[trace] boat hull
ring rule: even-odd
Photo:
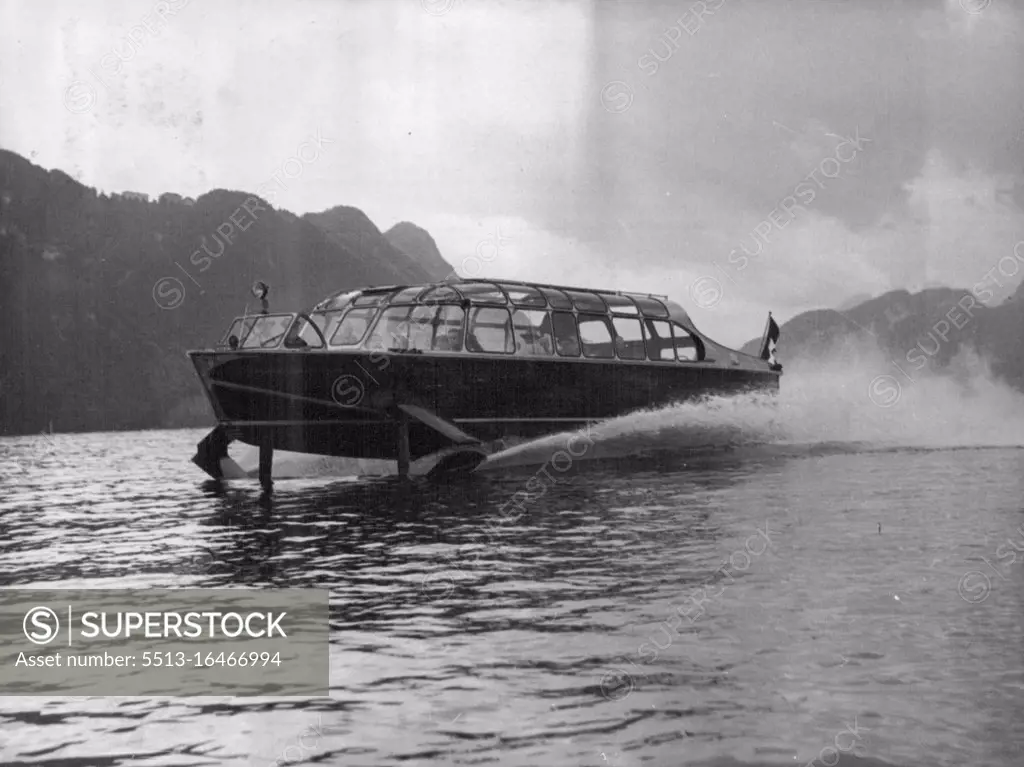
[[[732,394],[750,390],[777,391],[780,374],[760,368],[693,363],[471,355],[356,351],[300,352],[284,351],[202,351],[189,353],[223,430],[232,438],[254,445],[267,444],[278,450],[361,458],[397,459],[396,430],[405,407],[418,416],[408,419],[410,454],[415,459],[461,443],[545,435],[634,411],[714,394]]]

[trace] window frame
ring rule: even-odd
[[[481,306],[495,308],[507,308],[510,303],[507,295],[498,283],[486,281],[473,281],[458,284],[457,290],[462,296],[464,301],[468,301],[473,306]]]
[[[636,303],[640,310],[642,316],[646,318],[666,320],[671,321],[671,313],[662,301],[649,296],[631,296],[632,300]]]
[[[437,317],[439,309],[439,305],[426,304],[409,304],[410,310],[407,316],[406,322],[408,329],[406,336],[408,344],[406,348],[409,351],[418,351],[422,352],[433,351],[434,338],[436,334],[437,326]],[[421,330],[423,325],[429,325],[429,337],[427,345],[425,349],[412,345],[413,337],[412,332],[414,326],[419,326]],[[413,320],[413,316],[418,312],[423,312],[430,310],[431,314],[429,321],[419,320]]]
[[[328,342],[328,347],[349,348],[359,347],[367,337],[369,332],[375,325],[377,320],[382,312],[380,305],[372,306],[356,306],[352,305],[344,311],[344,315],[338,323]],[[358,340],[351,343],[336,343],[335,338],[350,315],[357,311],[362,311],[371,313],[367,320],[366,326]]]
[[[450,301],[446,303],[441,303],[433,305],[436,309],[433,322],[433,331],[431,345],[431,352],[444,354],[449,353],[455,354],[466,351],[466,347],[465,343],[468,327],[468,317],[467,308],[460,303],[455,303]],[[439,318],[441,312],[448,309],[454,309],[461,312],[461,317],[458,348],[452,349],[436,349],[438,335],[438,331],[442,323]],[[421,306],[427,306],[431,304],[421,304]]]
[[[295,321],[296,315],[293,313],[267,313],[269,314],[250,315],[248,319],[252,320],[248,330],[243,338],[239,339],[237,350],[262,350],[278,348],[283,342]],[[268,320],[279,318],[288,318],[289,322],[274,345],[270,346],[259,345],[253,346],[245,346],[245,343],[258,325]]]
[[[399,290],[387,298],[389,305],[396,305],[415,304],[428,288],[423,286],[413,286]],[[411,293],[413,295],[403,295]]]
[[[578,313],[593,314],[603,314],[607,316],[609,313],[609,309],[601,294],[595,292],[583,290],[566,290],[565,292],[572,302],[574,308]]]
[[[405,337],[406,347],[385,346],[381,348],[373,347],[369,345],[371,341],[376,334],[380,325],[390,313],[405,310],[405,315],[399,323],[398,328],[405,324],[408,329],[410,323],[409,318],[416,305],[412,304],[386,305],[380,309],[368,333],[364,335],[359,345],[367,350],[380,352],[401,351],[409,351],[408,340],[408,332]],[[391,342],[397,340],[392,337]],[[392,332],[392,336],[397,335]]]
[[[641,316],[632,316],[612,315],[609,317],[614,332],[613,341],[613,348],[616,358],[623,361],[636,362],[642,362],[647,360],[647,347],[644,326]],[[635,323],[639,329],[640,340],[640,348],[641,356],[637,357],[623,357],[620,353],[620,346],[619,342],[621,338],[623,343],[627,343],[626,339],[622,338],[616,325],[617,321],[630,322]],[[635,343],[635,340],[628,342],[629,343]]]
[[[514,355],[525,358],[550,358],[555,356],[555,341],[550,313],[546,308],[539,308],[519,306],[513,306],[511,311],[513,339],[515,348]],[[543,318],[539,326],[529,325],[530,329],[542,327],[546,319],[549,326],[548,340],[551,350],[547,353],[527,353],[519,351],[519,338],[517,332],[516,317],[518,313],[529,314],[541,314]],[[534,341],[531,345],[544,347],[538,341]]]
[[[425,292],[421,293],[417,299],[417,303],[424,305],[456,305],[461,306],[465,300],[461,293],[452,285],[442,284],[428,288]],[[436,294],[443,294],[439,296]]]
[[[248,319],[248,317],[239,316],[234,318],[226,332],[218,344],[218,346],[230,348],[230,338],[235,327],[241,324],[241,327],[244,327],[244,320]],[[241,343],[241,339],[239,339],[239,344]]]
[[[552,310],[572,312],[574,308],[571,298],[562,290],[556,288],[544,287],[539,287],[538,289],[544,297],[548,306]]]
[[[672,321],[665,319],[660,319],[646,317],[642,318],[645,336],[645,342],[647,349],[647,360],[651,362],[658,362],[670,364],[677,364],[679,360],[676,351]],[[667,337],[659,335],[658,338],[659,342],[668,342],[667,349],[671,350],[672,355],[671,359],[655,359],[651,357],[653,342],[654,340],[648,327],[648,323],[660,323],[666,327],[668,331]]]
[[[326,339],[318,324],[312,315],[317,313],[299,313],[288,329],[282,342],[284,348],[296,350],[300,350],[327,349],[327,343]],[[308,327],[312,327],[315,335],[319,342],[315,345],[306,342],[302,337]],[[289,340],[303,340],[303,345],[294,344],[293,346],[289,344]],[[296,332],[300,322],[306,321],[306,327]]]
[[[364,308],[379,307],[382,305],[387,304],[394,291],[385,291],[378,293],[362,294],[353,298],[350,305],[353,308]]]
[[[676,356],[676,363],[691,364],[706,362],[706,350],[703,343],[696,334],[690,331],[676,321],[670,320],[673,336],[673,346]],[[696,354],[696,358],[692,360],[682,359],[679,354],[679,347],[676,343],[676,333],[677,329],[683,331],[688,339],[692,342]]]
[[[359,290],[350,290],[346,291],[341,291],[332,295],[315,305],[310,313],[321,312],[339,312],[348,309],[356,298],[360,297],[361,293]]]
[[[548,308],[548,299],[538,288],[531,285],[516,285],[508,283],[498,283],[504,293],[507,297],[511,305],[518,309],[545,310]],[[514,297],[517,291],[526,296]]]
[[[326,340],[333,335],[343,320],[345,315],[350,309],[354,308],[349,305],[347,308],[339,309],[321,310],[310,313],[310,317],[316,321],[315,315],[322,315],[326,321],[321,331],[321,333]],[[331,323],[336,320],[335,328],[331,328]],[[328,333],[328,329],[332,330],[329,337]],[[329,346],[329,340],[326,345]]]
[[[600,296],[608,307],[609,313],[627,316],[630,318],[642,318],[643,315],[635,300],[629,296],[621,294],[610,294]]]
[[[579,333],[577,314],[570,310],[552,310],[548,313],[551,318],[554,356],[566,359],[582,359],[582,344]],[[561,351],[559,347],[559,336],[555,330],[556,317],[564,317],[568,317],[572,325],[573,338],[575,339],[576,350],[576,354],[566,354]]]
[[[614,328],[611,324],[609,314],[604,314],[580,312],[576,314],[577,326],[577,332],[580,342],[581,358],[585,359],[608,360],[617,360]],[[581,325],[585,321],[598,321],[602,322],[609,336],[610,348],[610,356],[587,355],[586,351],[586,342],[583,341],[583,337]],[[602,346],[606,342],[601,342]]]
[[[464,348],[467,353],[506,356],[513,356],[515,352],[515,340],[511,312],[509,306],[486,305],[476,305],[470,304],[471,319],[467,319],[464,334]],[[481,343],[481,350],[469,349],[468,342],[471,332],[471,328],[475,327],[478,314],[483,311],[490,311],[503,312],[507,317],[505,349],[504,351],[491,351],[483,348]],[[508,348],[511,343],[511,349]]]

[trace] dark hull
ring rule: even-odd
[[[269,442],[277,449],[347,457],[397,459],[396,429],[400,404],[419,407],[483,442],[509,437],[533,437],[573,428],[633,411],[707,395],[778,389],[779,374],[768,370],[689,363],[513,357],[454,354],[369,353],[364,351],[301,353],[285,351],[190,352],[219,420],[231,437],[253,445]],[[457,439],[415,418],[408,427],[411,456],[415,459],[459,443]]]

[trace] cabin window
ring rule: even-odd
[[[241,340],[242,334],[243,318],[236,318],[233,322],[225,335],[219,344],[223,346],[228,346],[231,337],[235,335],[236,341]],[[250,325],[245,328],[246,332],[251,328],[251,322]]]
[[[675,347],[670,324],[664,321],[656,320],[644,320],[645,330],[646,328],[648,358],[657,361],[676,361]]]
[[[420,298],[420,302],[426,304],[436,304],[444,302],[461,302],[462,298],[453,288],[446,286],[439,286],[431,289]]]
[[[585,315],[580,314],[578,320],[579,332],[582,345],[583,356],[590,358],[614,358],[613,337],[606,317]]]
[[[239,344],[241,344],[252,330],[258,317],[258,316],[254,317],[243,318],[241,321],[242,325],[238,337]]]
[[[692,362],[701,361],[704,357],[702,344],[690,333],[680,325],[673,323],[673,327],[675,340],[675,349],[678,360],[682,362]]]
[[[571,313],[559,312],[553,312],[551,316],[556,350],[559,356],[568,357],[580,357],[580,345],[575,316]]]
[[[444,305],[439,307],[436,319],[436,330],[433,341],[433,349],[437,351],[462,351],[465,315],[463,310],[460,306]]]
[[[547,306],[546,300],[536,288],[531,287],[502,284],[502,288],[504,289],[512,303],[517,306],[543,308]]]
[[[339,311],[347,307],[355,297],[359,295],[359,291],[348,291],[339,293],[328,298],[318,304],[313,308],[317,311],[325,310],[328,311]]]
[[[406,304],[414,301],[420,294],[424,292],[424,287],[421,286],[417,287],[406,288],[393,295],[390,301],[391,304]]]
[[[291,348],[301,348],[305,346],[318,347],[322,345],[321,338],[317,335],[316,331],[308,321],[301,317],[285,339],[285,346]],[[344,314],[342,310],[326,310],[320,309],[310,312],[309,318],[322,335],[323,339],[330,339],[341,321]]]
[[[356,308],[349,310],[330,337],[329,343],[333,346],[353,346],[358,344],[362,339],[372,319],[376,312],[376,308]]]
[[[594,293],[574,291],[567,291],[567,293],[572,299],[574,306],[580,311],[605,313],[607,309],[601,297]]]
[[[301,315],[292,326],[284,341],[284,347],[289,348],[321,348],[325,345],[318,331],[322,332],[321,328],[327,320],[323,313],[314,313],[308,317]]]
[[[551,356],[553,352],[553,345],[551,325],[547,311],[525,310],[516,310],[513,314],[513,325],[515,336],[517,354],[528,356]]]
[[[470,315],[469,331],[466,338],[466,351],[505,354],[511,354],[515,349],[510,316],[507,309],[493,308],[473,308]]]
[[[251,330],[241,342],[240,348],[272,348],[278,346],[292,322],[294,315],[262,315],[256,318]]]
[[[617,355],[620,359],[633,360],[645,360],[645,351],[642,327],[639,319],[633,319],[618,317],[614,317],[612,321],[616,333],[615,344]]]
[[[394,306],[385,310],[375,325],[366,343],[366,348],[378,350],[401,350],[418,349],[422,350],[430,348],[432,328],[431,321],[434,310],[432,307],[417,307],[422,313],[413,318],[413,306]],[[428,314],[424,323],[423,312]]]
[[[432,306],[413,306],[408,317],[407,327],[398,329],[404,331],[403,336],[408,338],[408,349],[426,351],[430,350],[432,346],[437,308]]]
[[[314,312],[311,317],[321,331],[325,339],[330,339],[340,324],[344,315],[344,311],[328,311],[324,312]]]
[[[669,318],[669,313],[664,304],[657,300],[649,297],[634,296],[634,300],[645,316],[663,318]]]
[[[613,313],[635,315],[639,315],[639,309],[632,299],[627,296],[621,295],[604,295],[603,297],[609,308]]]
[[[558,290],[550,288],[540,288],[540,292],[544,295],[551,307],[555,309],[572,309],[572,303],[566,294]],[[575,334],[575,330],[572,332]]]
[[[471,303],[478,304],[494,304],[507,305],[507,299],[504,293],[497,286],[486,283],[460,283],[458,289]]]
[[[361,295],[353,300],[353,306],[359,307],[377,306],[392,294],[388,292],[380,292],[365,295]]]

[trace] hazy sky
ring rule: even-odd
[[[274,204],[299,214],[345,204],[362,208],[382,230],[408,219],[430,230],[447,259],[464,273],[462,261],[499,228],[505,242],[482,271],[485,275],[667,293],[688,307],[700,328],[729,344],[759,335],[768,308],[782,320],[808,308],[837,306],[853,296],[937,283],[968,287],[982,280],[1024,237],[1024,10],[1007,0],[708,0],[704,3],[451,0],[246,0],[35,2],[0,0],[0,145],[103,190],[199,195],[214,188],[275,190]],[[304,163],[286,164],[305,141]]]

